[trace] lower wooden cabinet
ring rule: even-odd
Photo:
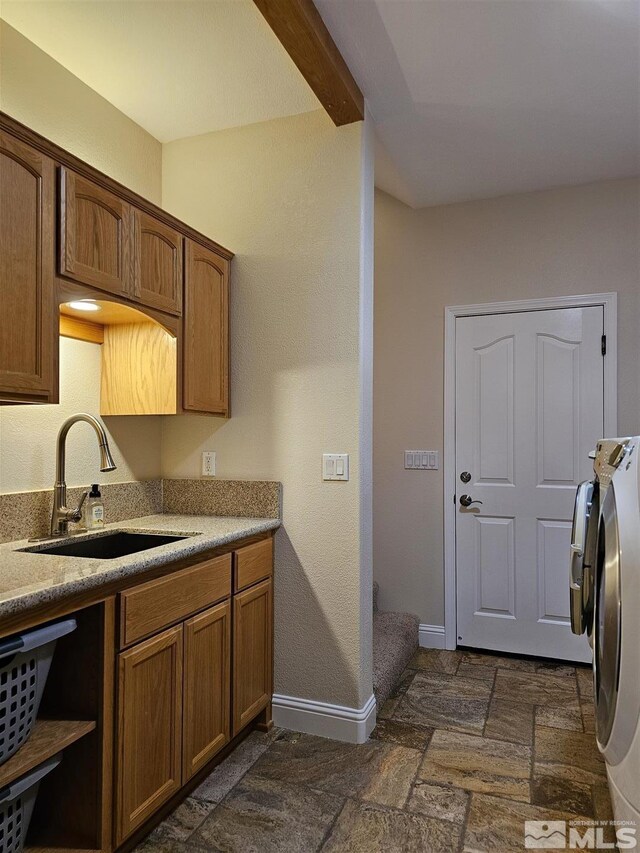
[[[147,820],[182,784],[181,752],[182,714],[183,626],[171,628],[119,655],[119,703],[117,773],[118,777],[116,843],[120,843]]]
[[[144,639],[171,624],[180,622],[212,605],[229,597],[231,590],[231,554],[226,554],[200,563],[164,577],[140,584],[122,593],[120,597],[121,629],[121,647],[127,646]]]
[[[230,739],[230,672],[231,610],[229,600],[184,622],[184,690],[183,733],[183,782],[187,781],[217,753]]]
[[[233,600],[234,605],[233,658],[233,735],[237,734],[249,722],[270,702],[272,693],[272,639],[273,635],[272,620],[272,580],[269,579],[235,595]]]
[[[118,654],[115,847],[122,845],[221,750],[269,705],[272,695],[273,627],[273,579],[256,580],[272,573],[273,550],[271,537],[237,548],[233,557],[243,582],[257,581],[231,596],[232,554],[210,557],[197,564],[125,590],[119,595],[120,647],[135,643]],[[160,632],[145,640],[150,630]]]

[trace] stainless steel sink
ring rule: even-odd
[[[131,554],[151,549],[187,538],[187,536],[150,533],[139,533],[116,531],[116,532],[77,541],[68,541],[32,548],[22,549],[31,553],[102,559],[114,559]]]

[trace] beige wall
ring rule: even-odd
[[[370,626],[370,608],[370,564],[361,568],[361,484],[367,481],[360,455],[361,402],[359,328],[363,298],[359,294],[363,261],[361,257],[362,147],[362,125],[336,129],[322,110],[166,144],[163,153],[163,203],[167,209],[234,250],[231,302],[232,419],[228,421],[203,417],[175,417],[164,421],[163,466],[165,476],[198,476],[202,449],[216,450],[218,474],[223,477],[268,477],[284,483],[284,529],[277,536],[276,617],[276,693],[360,708],[371,694]],[[321,473],[322,452],[351,453],[350,482],[322,482]]]
[[[2,23],[1,107],[8,113],[157,203],[234,250],[231,308],[232,420],[199,417],[106,419],[120,468],[111,475],[95,474],[93,434],[80,424],[69,436],[69,484],[158,476],[162,464],[165,475],[199,477],[201,449],[216,449],[219,477],[275,478],[284,482],[284,530],[278,534],[276,608],[276,692],[361,708],[371,695],[371,443],[372,229],[372,152],[363,124],[336,129],[323,110],[172,143],[163,149],[154,139],[7,25]],[[99,412],[98,347],[62,341],[61,406],[3,408],[0,412],[0,492],[45,488],[52,485],[55,436],[60,423],[73,411]],[[346,483],[324,483],[321,478],[321,453],[344,452],[351,454],[351,480]]]
[[[622,180],[415,211],[382,192],[376,193],[375,258],[374,424],[374,576],[381,586],[381,607],[417,612],[423,624],[443,625],[443,488],[442,471],[404,471],[403,449],[423,448],[443,451],[443,308],[448,305],[608,291],[619,292],[619,431],[624,434],[640,432],[640,284],[639,273],[640,200],[638,180]]]
[[[0,493],[52,488],[55,480],[55,440],[60,426],[70,414],[85,411],[98,416],[100,408],[101,347],[96,344],[62,338],[60,348],[60,405],[0,407]],[[98,448],[94,431],[86,424],[75,425],[67,437],[67,485],[80,486],[93,482],[110,483],[158,477],[160,469],[161,417],[110,417],[103,419],[117,467],[116,471],[100,474]]]
[[[0,20],[0,109],[59,145],[157,204],[161,202],[161,145],[157,140],[9,25]]]
[[[160,143],[8,25],[0,20],[0,109],[158,204],[161,197],[161,147]],[[99,347],[61,339],[61,402],[59,406],[9,406],[0,408],[0,493],[51,488],[54,481],[55,439],[59,426],[68,415],[80,411],[99,414]],[[95,437],[88,426],[75,426],[69,437],[68,471],[67,482],[72,485],[83,485],[95,479],[104,482],[117,482],[158,476],[160,472],[161,422],[159,418],[109,418],[105,421],[116,454],[118,469],[110,474],[97,474]]]

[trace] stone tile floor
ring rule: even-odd
[[[421,649],[416,653],[394,693],[380,711],[376,729],[367,744],[353,745],[282,730],[252,734],[135,850],[139,853],[309,853],[320,850],[335,853],[442,853],[446,851],[523,851],[523,820],[612,819],[604,765],[595,744],[591,675],[588,669],[494,655]]]

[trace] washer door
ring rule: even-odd
[[[620,547],[614,487],[609,487],[603,503],[598,535],[595,586],[595,610],[594,667],[597,740],[602,750],[606,747],[611,735],[618,697],[620,668],[621,634],[621,616]]]
[[[591,634],[593,593],[592,588],[592,572],[595,561],[595,544],[597,536],[598,506],[596,499],[594,513],[594,483],[587,481],[580,484],[577,490],[574,511],[571,538],[570,561],[570,613],[571,629],[574,634],[580,635],[587,631]]]

